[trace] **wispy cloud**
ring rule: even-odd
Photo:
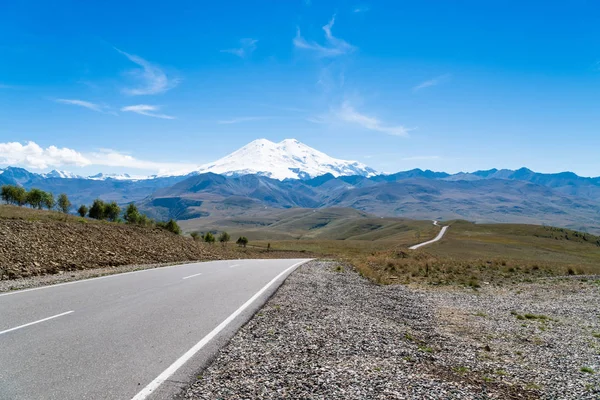
[[[176,163],[150,161],[138,159],[128,154],[114,150],[103,149],[86,154],[69,148],[61,148],[54,146],[43,148],[36,143],[30,141],[23,144],[16,142],[0,143],[0,164],[24,167],[34,169],[43,169],[57,167],[84,167],[94,165],[112,167],[130,168],[153,171],[159,174],[187,173],[197,169],[199,165],[187,163]]]
[[[358,5],[354,7],[353,10],[354,13],[362,13],[366,12],[370,10],[370,7],[366,5]]]
[[[440,76],[439,76],[429,80],[423,82],[413,87],[413,91],[415,92],[420,90],[426,88],[438,85],[449,79],[452,76],[449,74],[445,74]]]
[[[159,67],[136,55],[130,54],[119,49],[115,48],[119,53],[125,56],[131,61],[139,66],[140,68],[129,71],[128,74],[139,84],[133,88],[123,88],[123,93],[130,95],[150,95],[162,93],[174,87],[179,83],[179,79],[168,77],[166,73]]]
[[[256,43],[259,41],[256,39],[249,38],[245,38],[240,40],[241,47],[221,50],[221,52],[233,54],[241,58],[244,58],[252,54],[256,50],[257,46]]]
[[[369,116],[358,111],[346,100],[339,109],[334,112],[335,117],[341,121],[358,125],[366,129],[380,132],[396,136],[408,136],[410,129],[400,125],[390,125],[383,122],[377,118],[372,116]]]
[[[140,104],[136,105],[126,106],[122,108],[121,107],[121,111],[126,112],[133,112],[138,114],[157,118],[168,119],[175,119],[175,117],[169,115],[157,113],[161,107],[153,105]]]
[[[335,14],[329,22],[329,23],[322,28],[325,33],[325,38],[326,44],[322,45],[315,42],[309,42],[302,36],[299,28],[297,28],[297,33],[293,41],[294,46],[297,48],[316,52],[321,57],[334,57],[344,55],[353,52],[357,48],[342,39],[334,37],[332,33],[332,28],[335,22]]]
[[[86,108],[93,111],[100,112],[104,113],[109,112],[109,107],[95,103],[87,101],[76,99],[55,99],[55,102],[63,104],[79,106],[80,107]]]
[[[268,116],[251,116],[249,117],[242,117],[234,118],[227,120],[220,120],[216,122],[219,124],[235,124],[245,122],[264,120],[271,119],[274,117]]]

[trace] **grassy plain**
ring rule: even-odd
[[[408,250],[409,245],[426,240],[435,235],[432,231],[422,234],[416,229],[401,235],[375,240],[292,240],[270,241],[271,248],[292,251],[305,251],[325,257],[340,259],[353,265],[364,275],[379,283],[424,283],[437,285],[458,284],[476,288],[484,284],[502,284],[530,281],[536,278],[569,275],[600,275],[600,237],[565,229],[534,225],[512,224],[475,224],[465,221],[451,221],[446,236],[439,242],[415,251]],[[267,241],[256,241],[253,245],[267,247]]]

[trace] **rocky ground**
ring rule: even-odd
[[[267,251],[248,248],[239,248],[234,244],[224,247],[218,244],[210,245],[157,228],[142,227],[111,223],[99,223],[81,219],[77,221],[6,219],[0,218],[0,290],[28,287],[60,282],[105,274],[180,262],[222,259],[288,257],[307,257],[304,253]],[[77,273],[81,270],[95,270],[90,273]]]
[[[291,275],[280,289],[217,356],[214,362],[181,397],[188,399],[281,399],[596,399],[600,398],[600,286],[597,281],[544,281],[501,288],[485,287],[479,290],[455,288],[413,288],[401,285],[377,286],[362,278],[350,268],[336,263],[315,261],[304,265]]]

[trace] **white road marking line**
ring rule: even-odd
[[[198,273],[193,275],[187,276],[182,278],[183,280],[194,277],[201,275],[202,275],[202,273]]]
[[[231,322],[247,308],[271,286],[281,277],[298,266],[311,260],[306,260],[297,263],[288,268],[275,277],[240,307],[227,318],[172,364],[164,371],[137,394],[132,400],[145,400],[165,381],[170,377],[190,359],[225,328]]]
[[[13,331],[33,325],[39,323],[63,316],[75,312],[73,311],[69,311],[60,314],[49,317],[36,321],[32,322],[22,325],[9,329],[2,331],[0,331],[0,335]]]
[[[232,268],[240,266],[240,264],[236,264],[229,266],[229,268]]]
[[[198,264],[202,264],[206,263],[228,261],[226,260],[220,260],[216,261],[208,261],[192,263],[180,264],[170,265],[172,266],[158,267],[145,269],[127,272],[113,274],[97,277],[66,282],[56,284],[37,287],[33,288],[25,289],[4,293],[0,293],[0,297],[44,289],[80,283],[91,281],[104,279],[127,275],[151,271],[162,270],[178,267],[182,267],[187,265]]]

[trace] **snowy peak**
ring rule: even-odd
[[[41,175],[45,178],[53,178],[72,179],[81,179],[82,177],[73,173],[66,171],[57,170],[53,170],[49,172]]]
[[[375,176],[376,171],[359,162],[335,159],[302,143],[295,139],[286,139],[276,144],[266,139],[258,139],[230,154],[214,162],[201,166],[197,173],[203,173],[210,172],[229,176],[234,175],[257,174],[281,180],[286,179],[305,179],[322,175],[329,173],[335,176],[348,175]]]

